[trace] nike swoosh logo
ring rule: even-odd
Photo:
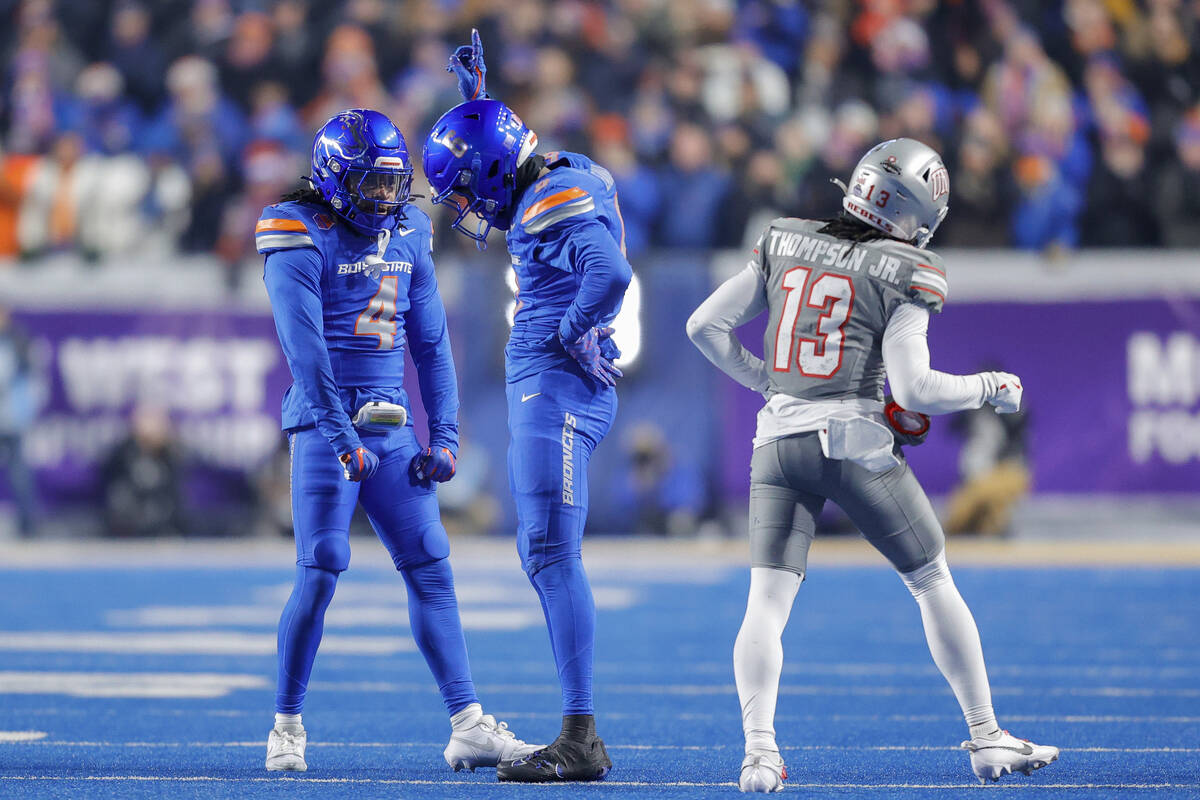
[[[401,229],[396,232],[400,237],[404,237],[412,233],[416,232],[416,229]]]
[[[1028,756],[1033,754],[1033,748],[1028,744],[1024,744],[1018,747],[998,745],[979,747],[978,750],[995,749],[1005,750]]]
[[[521,400],[522,403],[526,402],[529,400],[542,394],[540,391],[536,393],[530,394],[527,395],[523,393]]]

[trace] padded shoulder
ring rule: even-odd
[[[426,239],[428,249],[432,251],[433,235],[432,221],[426,212],[415,204],[410,204],[405,207],[404,216],[400,224],[400,230],[410,230],[415,231],[414,235]]]
[[[531,235],[538,235],[552,227],[563,223],[572,224],[598,218],[598,206],[607,190],[603,180],[591,171],[570,166],[557,168],[531,186],[518,209],[518,225]]]
[[[316,246],[315,239],[320,233],[333,227],[336,221],[331,213],[304,203],[292,202],[284,202],[265,207],[255,228],[256,247],[259,253],[267,253],[279,250]]]
[[[948,283],[946,267],[942,258],[933,252],[903,245],[909,251],[908,256],[911,260],[911,272],[906,293],[910,300],[929,309],[933,313],[941,312],[948,296]]]
[[[826,224],[823,221],[793,217],[781,217],[773,219],[768,227],[768,231],[774,230],[803,233],[814,233]]]

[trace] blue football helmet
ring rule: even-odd
[[[360,233],[373,236],[385,229],[394,228],[404,205],[410,200],[413,171],[404,137],[388,117],[377,111],[366,109],[350,109],[335,115],[318,130],[314,139],[311,161],[312,184],[339,217]]]
[[[492,227],[507,231],[510,225],[517,168],[532,154],[537,145],[537,137],[512,110],[500,101],[487,99],[465,102],[448,111],[436,122],[426,140],[423,151],[423,168],[432,190],[432,203],[449,203],[459,211],[450,226],[479,243],[481,250]],[[473,230],[464,223],[471,214],[479,219]]]

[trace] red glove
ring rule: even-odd
[[[888,396],[884,411],[884,416],[892,430],[895,438],[901,445],[918,445],[924,443],[932,422],[929,416],[919,412],[905,410]]]

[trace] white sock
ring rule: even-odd
[[[993,709],[988,678],[978,631],[972,615],[956,587],[942,553],[932,562],[911,572],[900,575],[918,603],[929,648],[935,663],[951,687],[961,707],[972,737],[985,736],[999,730]]]
[[[746,613],[735,643],[734,652],[735,679],[741,705],[747,753],[758,751],[778,751],[773,724],[783,659],[781,636],[786,625],[795,596],[804,576],[790,571],[757,567],[751,569],[751,580]]]
[[[275,728],[280,731],[297,732],[303,730],[301,718],[302,714],[289,714],[275,713]]]
[[[462,710],[451,716],[450,720],[453,730],[466,730],[476,725],[483,714],[481,704],[477,702],[468,705]]]

